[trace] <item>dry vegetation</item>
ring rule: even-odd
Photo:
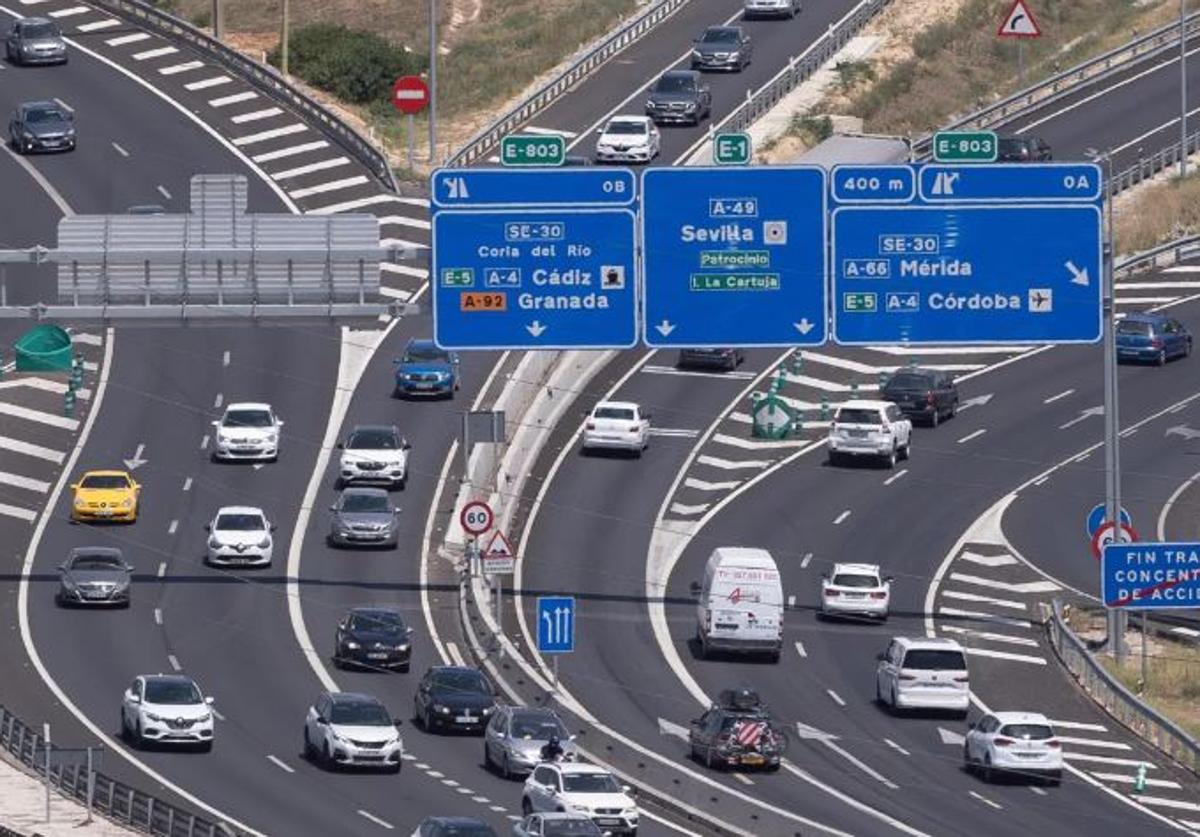
[[[1135,644],[1124,666],[1118,667],[1112,659],[1104,658],[1104,666],[1129,689],[1193,736],[1200,737],[1200,650],[1177,643],[1152,641],[1148,649],[1150,655],[1147,661],[1147,684],[1141,684],[1140,644]]]
[[[1200,231],[1200,174],[1192,173],[1182,183],[1177,176],[1169,176],[1161,180],[1136,188],[1128,197],[1120,195],[1114,205],[1116,246],[1121,253],[1140,252],[1175,237]],[[1196,171],[1194,162],[1191,171]]]

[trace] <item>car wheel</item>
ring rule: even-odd
[[[900,710],[898,706],[896,691],[894,685],[890,692],[890,697],[889,706],[893,714],[899,714]]]
[[[310,740],[307,726],[305,726],[303,733],[303,755],[306,760],[312,760],[315,752],[314,748]]]
[[[1158,354],[1155,360],[1156,365],[1160,366],[1160,367],[1165,365],[1167,358],[1165,349],[1161,349]]]
[[[435,723],[432,712],[431,707],[426,707],[422,720],[423,728],[428,732],[433,732],[435,727]]]
[[[145,748],[147,742],[143,735],[141,725],[139,720],[136,725],[133,732],[133,744],[135,748],[140,750]]]
[[[908,461],[910,457],[911,439],[907,443],[900,448],[900,460]]]
[[[120,737],[123,741],[130,742],[130,732],[123,708],[120,712],[119,728],[120,730]]]
[[[213,747],[213,742],[210,738],[210,740],[203,741],[199,744],[197,749],[201,752],[206,753],[211,751]]]
[[[329,770],[333,770],[336,765],[333,756],[327,741],[325,742],[322,748],[321,755],[321,762],[325,769]]]
[[[528,817],[532,812],[532,806],[528,798],[523,798],[521,806],[522,810],[522,815]]]
[[[1192,351],[1192,340],[1188,339],[1185,343],[1184,351],[1182,357],[1189,357]]]
[[[1045,783],[1053,787],[1057,787],[1061,785],[1061,773],[1052,773],[1046,777]]]
[[[885,467],[891,469],[895,467],[898,457],[897,447],[894,443],[890,453],[884,455],[884,461]]]
[[[995,779],[995,774],[991,762],[990,755],[985,755],[982,770],[982,776],[984,781],[991,784]]]
[[[507,753],[506,753],[502,759],[501,768],[501,774],[504,779],[510,779],[512,775],[511,769]]]
[[[830,450],[828,456],[828,461],[830,466],[835,467],[839,466],[842,461],[841,455],[836,451]]]
[[[705,753],[704,765],[710,770],[714,768],[712,757],[712,747],[707,747]]]

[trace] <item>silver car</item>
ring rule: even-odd
[[[498,771],[505,777],[528,774],[541,760],[541,751],[552,736],[556,736],[563,750],[563,759],[570,760],[577,758],[577,751],[571,735],[557,714],[551,709],[514,706],[500,706],[489,723],[484,738],[485,749],[484,756],[485,765]]]
[[[378,488],[350,487],[341,492],[336,503],[330,507],[331,521],[328,542],[331,546],[384,546],[395,549],[398,544],[398,522],[399,508],[392,505],[388,492]]]
[[[544,813],[532,813],[519,822],[514,823],[512,827],[512,837],[602,837],[605,833],[588,817],[582,814],[567,812],[546,812]]]
[[[72,549],[67,559],[60,567],[60,582],[57,598],[59,605],[91,605],[129,607],[132,566],[126,563],[119,549],[106,547],[83,547]]]
[[[66,44],[57,25],[49,19],[40,17],[18,19],[13,25],[6,38],[6,57],[10,63],[23,65],[34,64],[65,64],[68,60]]]

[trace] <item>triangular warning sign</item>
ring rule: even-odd
[[[1035,38],[1041,35],[1040,29],[1030,9],[1023,0],[1015,0],[997,34],[1000,37]]]
[[[503,532],[497,529],[493,533],[486,546],[483,554],[486,556],[507,556],[511,557],[513,553],[512,549]]]

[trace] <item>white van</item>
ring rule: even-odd
[[[775,662],[779,659],[782,646],[783,612],[783,593],[779,571],[771,554],[761,548],[721,547],[714,550],[707,561],[703,583],[698,585],[697,636],[703,658],[713,651],[731,651],[747,653],[767,653]]]

